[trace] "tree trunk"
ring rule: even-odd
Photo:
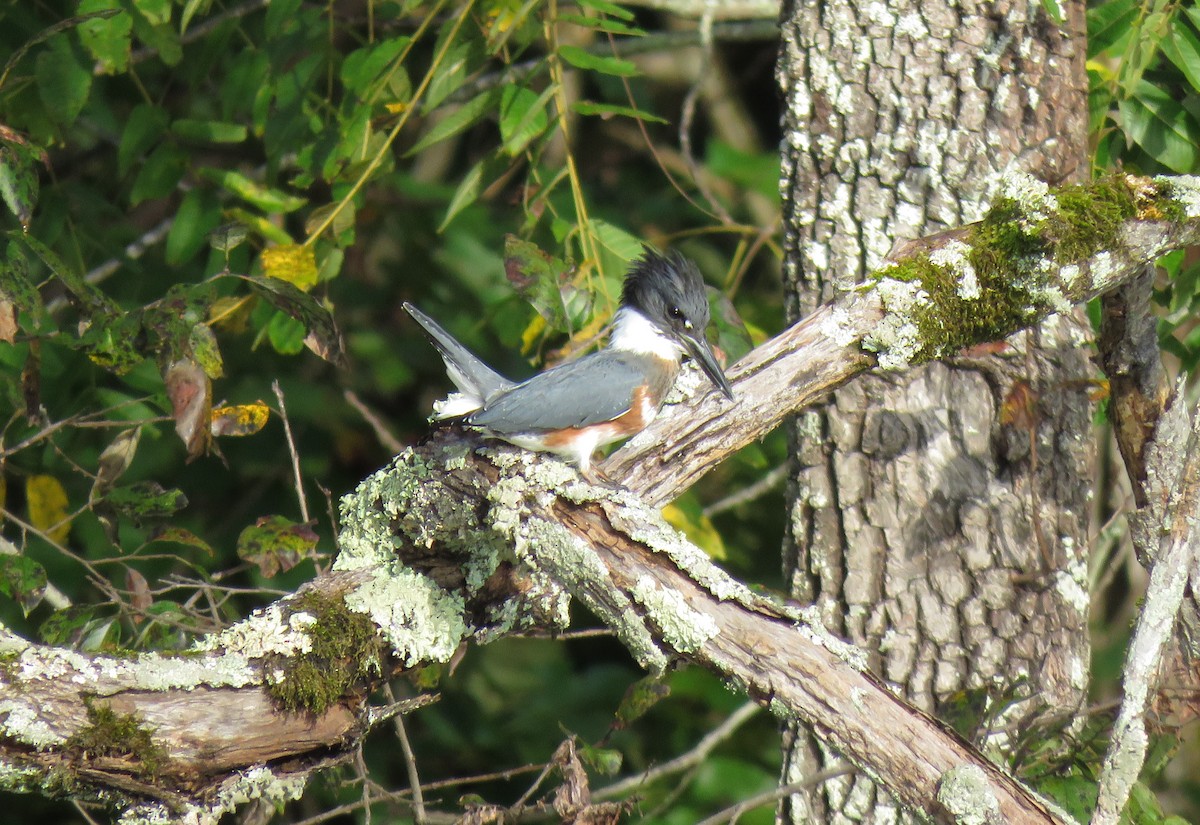
[[[1087,324],[1080,316],[1056,316],[1031,335],[898,375],[871,377],[834,392],[825,407],[802,415],[793,427],[795,463],[784,563],[794,596],[817,604],[828,628],[870,652],[880,677],[929,712],[957,691],[979,689],[1031,697],[1009,709],[1007,718],[1076,709],[1086,693],[1088,675],[1086,548],[1093,447],[1089,429]],[[992,203],[997,173],[1020,169],[1053,182],[1087,177],[1084,5],[1068,2],[1062,24],[1049,20],[1038,4],[893,0],[885,5],[790,0],[784,4],[779,78],[785,97],[784,190],[790,321],[804,316],[880,264],[895,243],[974,220]],[[894,821],[896,804],[864,775],[851,775],[782,803],[781,822]],[[835,758],[801,725],[785,732],[785,783],[820,770]]]

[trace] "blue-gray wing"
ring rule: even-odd
[[[487,428],[501,434],[531,433],[586,426],[615,419],[630,409],[637,389],[646,382],[645,356],[608,350],[592,354],[541,373],[490,401],[483,409],[468,416],[469,423]]]

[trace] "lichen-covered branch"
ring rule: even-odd
[[[821,309],[758,348],[728,370],[737,397],[732,406],[712,392],[694,404],[663,415],[602,465],[604,470],[652,502],[671,501],[725,457],[777,427],[782,420],[863,371],[876,367],[895,370],[956,354],[965,347],[1002,338],[1126,282],[1167,251],[1200,242],[1200,179],[1188,176],[1152,179],[1121,175],[1084,185],[1053,188],[1020,174],[1009,179],[988,215],[980,223],[905,244],[853,294]]]
[[[731,371],[739,397],[732,409],[711,397],[673,412],[607,463],[607,472],[630,489],[585,484],[570,466],[512,448],[480,445],[473,436],[444,430],[369,478],[343,500],[339,552],[333,572],[186,652],[104,657],[39,646],[0,632],[0,784],[5,788],[104,800],[126,810],[126,820],[208,822],[250,797],[284,800],[299,794],[309,774],[351,753],[382,714],[367,703],[373,681],[422,665],[448,661],[463,644],[487,641],[525,628],[566,624],[568,594],[578,597],[613,628],[637,660],[653,671],[687,659],[710,669],[779,714],[803,720],[905,802],[941,821],[1059,822],[1037,799],[936,722],[907,706],[865,671],[854,651],[819,632],[801,609],[759,598],[721,572],[660,519],[652,506],[673,497],[729,451],[760,436],[813,398],[876,364],[891,369],[955,353],[965,345],[998,337],[1117,285],[1168,249],[1200,240],[1200,188],[1195,180],[1118,177],[1090,186],[1050,191],[1023,178],[987,219],[975,226],[910,245],[860,290],[760,347]]]

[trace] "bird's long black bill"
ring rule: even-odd
[[[730,384],[718,363],[707,341],[702,338],[694,338],[690,337],[683,337],[689,353],[698,363],[704,372],[729,400],[733,400],[733,392]]]

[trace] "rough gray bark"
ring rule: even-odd
[[[1007,686],[1026,678],[1028,694],[1048,703],[1018,706],[1019,713],[1076,708],[1088,683],[1087,596],[1084,572],[1091,446],[1085,379],[1090,375],[1082,323],[1064,316],[1001,352],[972,354],[893,378],[873,378],[834,393],[827,408],[802,415],[793,431],[797,461],[785,562],[794,595],[817,603],[829,628],[871,651],[881,675],[927,711],[957,689]],[[779,77],[785,97],[784,202],[791,318],[802,317],[875,266],[894,243],[979,217],[996,173],[1015,166],[1055,181],[1087,174],[1083,3],[1067,3],[1064,24],[1048,21],[1038,4],[894,0],[884,5],[792,0],[784,3]],[[782,821],[880,821],[896,817],[894,801],[864,776],[831,782],[809,798],[791,797],[779,810]],[[786,736],[784,782],[818,771],[832,758],[805,729],[791,729]]]

